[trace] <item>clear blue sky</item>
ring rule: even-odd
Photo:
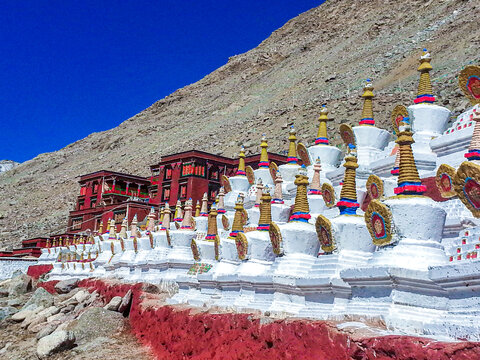
[[[20,0],[0,1],[0,71],[2,78],[0,85],[0,158],[23,162],[41,153],[55,151],[94,132],[112,128],[179,88],[198,80],[227,62],[229,56],[245,52],[254,47],[291,18],[320,4],[323,0],[270,0],[216,1],[189,0],[145,1],[124,0],[118,1]]]

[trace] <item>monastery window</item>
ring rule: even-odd
[[[82,186],[81,187],[80,192],[80,196],[84,196],[86,193],[86,186],[84,185]]]
[[[84,208],[84,201],[83,199],[78,201],[77,210],[83,210]]]
[[[162,194],[162,201],[166,202],[170,200],[170,188],[164,188]]]
[[[217,195],[219,190],[219,186],[215,185],[209,185],[209,193],[208,191],[209,200],[211,201],[215,200],[215,199]]]
[[[116,225],[117,224],[121,224],[126,215],[126,210],[120,210],[122,211],[118,211],[114,212],[114,217]]]
[[[185,199],[187,196],[187,184],[182,184],[184,185],[180,185],[179,192],[179,196],[181,199]]]
[[[73,218],[72,221],[71,230],[80,230],[82,225],[83,217],[79,217],[77,218]]]
[[[170,180],[172,179],[172,175],[173,171],[171,167],[166,167],[164,173],[164,180]]]
[[[212,167],[210,170],[209,180],[219,180],[219,169],[215,167]]]
[[[93,187],[93,192],[94,194],[98,192],[99,184],[100,183],[95,183]]]
[[[188,162],[190,163],[183,163],[182,166],[182,170],[181,175],[182,177],[191,176],[205,177],[205,166],[201,164],[197,164],[193,162]]]
[[[91,208],[95,208],[96,206],[97,197],[96,196],[91,198],[90,199],[90,206]]]

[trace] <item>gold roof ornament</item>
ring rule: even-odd
[[[394,190],[395,195],[421,195],[426,191],[426,187],[422,185],[415,162],[411,145],[414,141],[412,136],[413,134],[410,129],[410,124],[403,123],[400,127],[398,137],[396,141],[399,146],[400,159],[399,170],[399,175],[397,181],[397,186]]]
[[[269,231],[270,223],[272,222],[271,209],[271,199],[272,199],[268,190],[268,188],[266,188],[263,192],[263,193],[261,197],[260,210],[260,214],[259,221],[257,229],[259,231]]]
[[[320,159],[318,156],[317,158],[314,165],[313,166],[314,173],[312,179],[309,190],[308,191],[308,195],[320,195],[322,194],[320,182],[320,178],[321,164]]]
[[[375,121],[373,115],[373,100],[374,96],[373,91],[374,88],[372,84],[370,79],[367,79],[364,87],[364,91],[362,95],[364,102],[362,112],[362,117],[358,125],[371,126],[375,126]]]
[[[193,218],[192,213],[193,209],[192,202],[192,198],[190,198],[186,201],[185,208],[185,214],[180,227],[181,230],[192,230],[193,228],[192,224]]]
[[[170,218],[171,210],[168,202],[167,204],[166,202],[164,212],[164,217],[162,223],[161,230],[169,230],[170,228]]]
[[[290,217],[289,221],[303,222],[308,223],[308,220],[312,217],[309,213],[309,206],[307,196],[307,187],[309,183],[308,179],[307,172],[305,165],[302,165],[300,168],[298,173],[295,177],[294,183],[297,187],[297,191],[295,199],[294,207],[293,212]]]
[[[297,157],[296,148],[296,140],[297,140],[296,136],[296,132],[293,125],[292,124],[289,133],[289,139],[288,137],[289,143],[289,148],[287,158],[287,163],[291,165],[297,165],[297,161],[298,161]]]
[[[318,239],[320,243],[322,250],[326,253],[331,253],[336,249],[336,245],[331,223],[329,219],[322,215],[319,215],[316,220],[315,226],[317,234]]]
[[[218,213],[215,204],[212,204],[208,218],[207,235],[206,233],[205,240],[210,241],[214,241],[218,233],[217,226],[217,217]]]
[[[320,112],[319,121],[319,128],[317,133],[317,137],[315,140],[315,145],[329,145],[329,141],[327,133],[327,122],[333,120],[328,118],[328,112],[329,112],[326,106],[327,105],[322,105],[322,108]]]
[[[459,86],[461,90],[470,101],[473,106],[479,104],[480,104],[480,66],[476,65],[469,65],[462,70],[459,75]]]
[[[378,200],[372,200],[369,204],[365,212],[364,216],[366,225],[372,238],[373,244],[377,246],[383,246],[390,245],[394,241],[392,232],[393,224],[392,215],[390,209],[384,204]]]
[[[441,164],[437,170],[435,179],[436,181],[436,185],[439,191],[441,196],[448,199],[456,196],[456,194],[453,182],[455,175],[456,170],[452,166],[445,164]]]
[[[415,104],[431,104],[435,102],[435,98],[433,93],[430,76],[429,72],[433,69],[431,65],[430,66],[431,56],[425,47],[423,53],[419,60],[420,64],[417,70],[420,72],[420,77],[416,99],[414,101]]]
[[[282,187],[283,180],[280,172],[278,171],[277,170],[276,175],[276,176],[274,180],[275,183],[274,192],[272,203],[277,204],[284,204],[283,198]]]
[[[260,157],[259,168],[268,168],[269,166],[268,152],[267,151],[268,145],[266,137],[266,134],[263,134],[262,137],[260,146],[261,148],[261,153]]]
[[[243,145],[242,145],[240,150],[239,157],[239,165],[236,174],[236,176],[246,176],[245,161],[245,149]]]
[[[244,201],[242,196],[238,194],[237,200],[234,207],[235,211],[234,218],[232,226],[232,229],[229,235],[229,239],[235,239],[235,238],[239,232],[243,232],[243,226],[245,225],[244,220],[244,212],[245,210],[243,205]]]

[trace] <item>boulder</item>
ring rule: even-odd
[[[52,306],[54,302],[54,297],[43,288],[37,288],[36,290],[31,297],[23,307],[22,309],[24,309],[31,305],[42,306],[45,308]]]
[[[32,281],[30,277],[24,274],[19,275],[12,278],[8,285],[8,290],[10,298],[11,297],[16,297],[20,295],[24,294],[32,290]]]
[[[37,325],[45,324],[47,319],[48,318],[44,315],[39,316],[37,315],[29,323],[25,325],[24,326],[23,322],[21,326],[26,328],[31,332],[37,333],[40,329]]]
[[[68,293],[77,287],[80,280],[77,278],[73,278],[71,279],[63,280],[59,282],[55,285],[55,290],[60,294],[64,294]]]
[[[60,321],[66,318],[66,316],[65,314],[60,312],[60,313],[55,314],[48,317],[47,320],[48,323],[55,321]]]
[[[1,321],[13,315],[19,311],[15,308],[10,306],[5,306],[7,307],[0,307],[0,321]]]
[[[49,323],[43,327],[39,332],[38,330],[36,337],[38,340],[44,337],[49,335],[55,331],[58,327],[60,323],[61,322],[51,322],[53,323]]]
[[[79,345],[101,336],[111,336],[123,330],[125,318],[120,313],[108,310],[98,307],[91,307],[79,316],[79,318],[71,322],[65,329],[74,332]]]
[[[7,305],[12,307],[19,306],[23,305],[25,302],[24,298],[16,297],[11,299],[10,298],[7,302]]]
[[[39,307],[35,307],[31,306],[29,307],[24,309],[14,314],[11,318],[12,321],[19,322],[23,321],[27,318],[31,316],[33,316],[38,312],[42,310],[43,310],[43,306]]]
[[[30,316],[25,319],[21,326],[30,330],[30,326],[33,325],[31,324],[36,325],[47,321],[47,319],[49,316],[57,314],[59,310],[56,306],[51,306],[38,312]]]
[[[129,290],[123,297],[121,302],[117,310],[118,312],[122,313],[128,309],[130,305],[132,298],[132,290]]]
[[[69,293],[63,294],[59,294],[57,297],[57,299],[61,302],[63,302],[71,298],[77,293],[84,290],[84,289],[76,287],[78,288],[75,288],[71,291]]]
[[[37,355],[40,359],[44,359],[53,354],[69,349],[73,347],[75,342],[75,336],[73,332],[61,330],[59,331],[55,331],[49,335],[43,337],[38,341],[37,348]]]
[[[112,298],[108,304],[104,306],[104,309],[112,311],[117,311],[122,301],[122,297],[118,296],[116,296]]]

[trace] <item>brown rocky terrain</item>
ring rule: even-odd
[[[475,1],[447,0],[410,0],[406,1],[384,0],[332,0],[291,20],[251,51],[230,58],[228,63],[194,84],[178,90],[111,130],[92,134],[56,152],[43,154],[0,176],[0,246],[17,246],[22,239],[65,230],[68,211],[72,209],[78,192],[77,176],[104,168],[148,176],[148,165],[157,162],[161,156],[192,148],[235,157],[240,144],[245,144],[248,154],[257,152],[261,132],[267,134],[271,151],[279,152],[286,149],[288,124],[294,123],[301,141],[310,145],[316,136],[317,118],[321,105],[326,102],[335,121],[330,124],[330,136],[336,144],[340,138],[335,132],[341,122],[356,123],[360,118],[362,102],[359,96],[366,78],[373,78],[376,96],[374,106],[378,126],[389,129],[389,113],[397,103],[412,105],[418,78],[416,67],[422,48],[427,46],[433,57],[433,83],[438,102],[450,108],[456,115],[468,107],[468,102],[457,88],[457,74],[467,64],[480,62],[480,30],[476,16],[480,9],[480,4]]]

